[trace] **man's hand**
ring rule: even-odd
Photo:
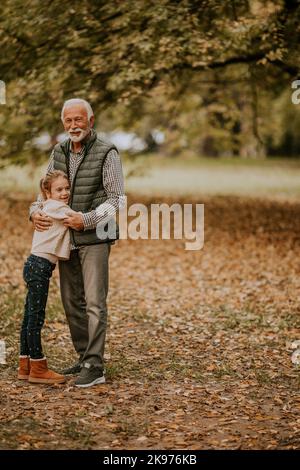
[[[51,219],[40,210],[36,210],[31,216],[31,219],[33,223],[35,230],[36,230],[40,232],[50,229],[49,228],[53,223]]]
[[[69,227],[77,231],[80,231],[84,229],[83,217],[81,213],[77,212],[69,212],[71,213],[67,213],[68,217],[64,219],[64,226]]]

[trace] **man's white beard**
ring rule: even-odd
[[[72,142],[79,142],[83,140],[88,134],[90,131],[90,127],[86,128],[88,129],[83,129],[79,128],[73,129],[72,132],[80,132],[80,134],[78,136],[72,135],[71,134],[69,131],[68,134]]]

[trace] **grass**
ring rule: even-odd
[[[33,196],[39,192],[39,181],[41,177],[46,171],[47,164],[45,164],[37,167],[33,167],[29,165],[21,167],[13,165],[5,169],[0,171],[1,183],[1,191],[4,192],[8,191],[10,192],[29,193]]]
[[[299,180],[300,174],[300,160],[294,159],[278,159],[273,158],[260,160],[256,159],[224,158],[220,159],[197,157],[168,158],[151,155],[146,157],[138,157],[134,163],[125,164],[125,174],[128,169],[132,170],[132,175],[126,182],[127,191],[134,193],[149,195],[219,195],[224,196],[228,195],[255,196],[271,198],[297,198],[300,194]],[[135,175],[134,168],[137,170]]]
[[[260,370],[256,370],[255,373],[256,378],[258,383],[261,385],[267,385],[272,383],[272,380],[268,373],[264,370],[262,369]]]
[[[31,233],[27,220],[28,197],[23,195],[24,201],[9,201],[14,218],[7,214],[7,203],[3,200],[2,233],[0,248],[6,258],[0,278],[0,310],[2,335],[7,347],[7,365],[1,366],[1,416],[0,449],[92,449],[177,448],[220,448],[267,449],[274,431],[282,444],[273,444],[277,448],[296,448],[300,442],[294,440],[297,401],[299,396],[299,368],[291,363],[291,350],[286,346],[299,337],[298,266],[297,251],[299,247],[299,204],[272,203],[260,201],[252,207],[247,200],[208,198],[207,220],[211,234],[207,248],[196,253],[186,253],[175,243],[173,251],[166,249],[163,241],[148,246],[140,241],[117,245],[111,257],[111,267],[106,369],[107,383],[91,389],[76,389],[70,376],[64,386],[39,386],[16,382],[19,331],[25,292],[22,279],[22,260],[30,247]],[[42,336],[50,367],[59,371],[76,360],[59,296],[57,270],[51,282],[46,323]],[[260,225],[266,225],[266,233],[252,231]],[[245,287],[249,296],[241,297],[240,293]],[[229,228],[233,220],[236,225],[234,234]],[[277,231],[278,223],[285,230]],[[235,437],[238,430],[243,439]],[[247,427],[241,417],[247,417]],[[255,282],[262,277],[265,283]]]
[[[77,420],[72,419],[68,421],[67,421],[62,432],[63,436],[65,436],[68,440],[72,440],[74,442],[78,442],[84,448],[85,448],[89,449],[92,444],[94,443],[93,439],[92,434],[87,428],[82,426],[81,422],[79,427],[78,424]]]
[[[154,155],[136,157],[133,161],[123,158],[123,166],[126,183],[126,192],[148,195],[219,195],[223,196],[230,195],[253,196],[272,198],[298,198],[300,194],[300,159],[279,159],[271,158],[262,160],[254,159],[226,158],[221,159],[188,157],[173,158]],[[12,166],[0,172],[2,191],[16,191],[33,195],[38,194],[39,179],[45,173],[47,163],[36,168],[31,166],[20,167]]]

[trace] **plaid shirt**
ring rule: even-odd
[[[103,209],[101,204],[95,209],[87,213],[83,214],[83,218],[84,230],[95,229],[98,224],[102,224],[104,225],[115,215],[116,211],[124,206],[125,199],[124,188],[124,183],[121,160],[118,152],[114,150],[110,150],[104,162],[103,169],[103,185],[107,195],[107,200]],[[77,153],[70,151],[69,170],[70,183],[72,184],[76,171],[84,156],[84,145],[79,153]],[[41,195],[39,195],[36,202],[32,203],[30,207],[29,213],[30,217],[40,206],[43,199]],[[52,152],[50,158],[49,163],[47,168],[47,172],[52,172],[54,169],[54,152]]]

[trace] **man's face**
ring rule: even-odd
[[[90,122],[88,119],[87,111],[84,106],[79,104],[68,107],[64,110],[63,119],[63,123],[65,131],[69,134],[70,139],[74,142],[80,142],[89,133],[92,126],[94,122],[94,117],[90,117]]]

